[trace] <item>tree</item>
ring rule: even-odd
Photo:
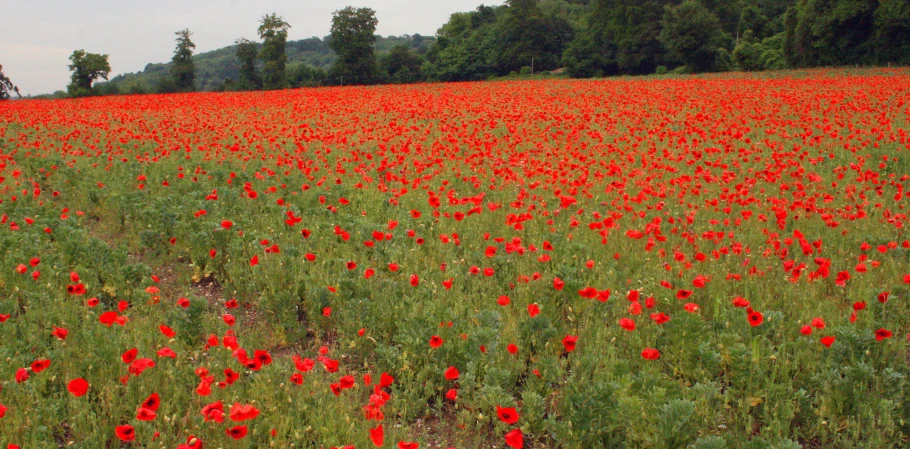
[[[506,9],[499,22],[499,32],[497,40],[499,73],[503,74],[518,70],[522,67],[532,65],[541,70],[550,70],[558,67],[563,51],[572,38],[572,29],[567,21],[554,17],[546,17],[537,4],[537,0],[508,0]]]
[[[73,72],[71,76],[71,83],[67,86],[67,91],[70,96],[75,97],[94,95],[93,84],[98,78],[108,79],[108,75],[111,69],[108,60],[108,55],[88,53],[83,50],[75,50],[69,58],[72,64],[68,65],[69,69]]]
[[[262,88],[262,83],[256,65],[256,61],[258,54],[257,45],[253,42],[244,38],[240,38],[235,41],[237,45],[236,54],[240,66],[239,71],[239,79],[234,88],[237,90],[256,90]]]
[[[262,18],[258,32],[263,41],[262,51],[260,56],[264,63],[262,74],[262,87],[268,90],[285,88],[287,84],[286,71],[287,58],[285,49],[287,40],[287,36],[290,25],[279,16],[274,13]]]
[[[875,51],[875,20],[877,1],[861,0],[801,0],[791,11],[795,11],[795,15],[792,19],[788,11],[786,35],[788,62],[795,66],[808,66],[858,64],[873,63]],[[883,45],[887,47],[895,43],[890,42]],[[907,3],[901,1],[896,4]],[[889,2],[884,2],[887,7]]]
[[[389,77],[390,82],[397,84],[403,84],[417,82],[421,77],[421,59],[416,53],[412,52],[408,46],[404,44],[399,44],[391,48],[391,51],[382,58],[382,64]]]
[[[497,53],[496,36],[496,23],[505,7],[490,7],[481,5],[475,11],[452,14],[449,21],[438,30],[436,41],[426,53],[426,59],[422,67],[422,71],[426,78],[438,81],[450,81],[481,80],[495,74],[495,57]]]
[[[188,28],[174,33],[178,36],[176,40],[177,44],[172,61],[171,74],[178,90],[183,91],[193,91],[195,88],[195,67],[192,58],[195,45],[190,38],[192,33]]]
[[[717,17],[721,29],[726,33],[732,35],[736,33],[741,15],[741,9],[742,5],[754,2],[756,0],[748,0],[744,1],[738,0],[697,0],[700,4]]]
[[[660,34],[660,40],[668,50],[669,56],[674,57],[686,65],[689,71],[695,73],[713,70],[725,38],[718,17],[696,0],[687,0],[675,7],[667,6],[665,10],[662,23],[663,28]]]
[[[337,58],[330,70],[330,76],[333,82],[352,84],[372,84],[378,81],[379,75],[378,66],[373,46],[375,39],[375,30],[378,23],[373,9],[347,7],[341,10],[334,12],[332,21],[330,47],[337,54]]]
[[[665,5],[672,3],[672,0],[593,0],[591,13],[587,17],[587,25],[565,51],[563,60],[570,75],[574,77],[586,77],[595,75],[634,74],[643,74],[652,73],[664,60],[664,49],[659,39],[661,29],[660,20],[663,14]]]
[[[910,64],[910,3],[904,0],[881,0],[875,12],[876,38],[876,63],[881,64],[893,62],[900,64]]]
[[[739,24],[737,31],[737,37],[741,39],[747,31],[751,31],[753,37],[760,40],[768,36],[768,20],[759,7],[753,4],[749,4],[742,9],[740,17]]]
[[[21,94],[19,92],[19,88],[13,84],[9,78],[4,75],[2,69],[4,67],[0,64],[0,100],[7,100],[11,97],[10,92],[16,92],[17,96],[21,98]]]
[[[327,77],[326,71],[321,68],[315,68],[301,62],[289,64],[287,69],[288,77],[288,85],[292,88],[320,86],[324,84]]]

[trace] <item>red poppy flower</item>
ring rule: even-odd
[[[575,349],[578,338],[577,336],[566,335],[562,342],[566,351],[571,353]]]
[[[250,420],[256,418],[260,414],[259,410],[250,404],[242,405],[236,402],[231,408],[229,414],[230,419],[234,421],[239,421]]]
[[[33,372],[37,374],[50,367],[51,361],[46,359],[40,359],[34,361],[30,366]]]
[[[750,326],[755,327],[761,325],[763,321],[763,316],[760,312],[754,311],[750,311],[752,312],[748,312],[747,316]]]
[[[237,426],[233,427],[226,430],[226,434],[233,439],[238,440],[243,438],[247,435],[248,431],[247,427],[242,425]]]
[[[830,347],[834,342],[836,338],[835,336],[825,336],[820,339],[820,343],[824,345],[826,348],[830,348]]]
[[[52,335],[62,341],[66,339],[68,334],[68,330],[63,328],[61,328],[54,326],[53,328]]]
[[[135,432],[133,427],[129,425],[123,425],[115,427],[115,433],[118,438],[122,441],[127,442],[134,441],[136,437]]]
[[[435,349],[439,347],[443,344],[444,340],[440,337],[435,335],[430,338],[429,343],[430,347]]]
[[[160,397],[156,391],[150,395],[141,405],[141,407],[154,411],[158,410],[160,406]]]
[[[890,338],[893,336],[892,332],[886,329],[882,328],[881,328],[875,331],[875,337],[877,341],[881,341],[885,339]]]
[[[369,433],[371,441],[376,447],[381,447],[384,443],[384,429],[381,424],[375,428],[369,429]]]
[[[81,378],[77,378],[69,381],[67,388],[70,393],[76,397],[80,397],[86,394],[89,387],[88,383],[85,379]]]
[[[562,290],[563,289],[565,284],[563,280],[557,277],[553,279],[553,285],[554,289],[558,290]]]
[[[453,381],[459,378],[459,374],[460,374],[457,368],[453,366],[450,366],[444,373],[445,378],[450,381]]]
[[[519,420],[519,415],[516,409],[511,407],[502,407],[497,405],[497,414],[500,420],[508,424],[514,424]]]
[[[579,295],[586,298],[592,299],[596,297],[598,293],[598,292],[595,288],[591,287],[585,287],[585,288],[578,291]]]
[[[145,408],[140,408],[137,412],[136,419],[140,421],[150,421],[154,420],[157,416],[156,412],[152,410]]]
[[[619,320],[619,325],[624,329],[628,331],[633,331],[636,329],[636,325],[634,321],[630,319],[626,318],[623,318]]]
[[[659,351],[655,349],[651,348],[647,348],[642,351],[641,355],[643,359],[650,360],[655,360],[659,359],[661,355]]]
[[[524,445],[523,439],[523,435],[520,429],[517,428],[505,434],[505,438],[506,444],[510,447],[514,449],[522,449]]]
[[[121,358],[124,363],[128,364],[134,361],[136,358],[138,354],[138,350],[135,348],[133,348],[128,350],[121,355]]]
[[[382,373],[382,374],[379,378],[379,388],[385,388],[391,386],[394,382],[395,384],[395,378],[389,375],[389,373]]]

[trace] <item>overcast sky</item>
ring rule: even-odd
[[[185,28],[192,30],[197,53],[228,46],[239,36],[257,40],[258,19],[275,11],[293,27],[289,30],[289,41],[329,34],[332,12],[346,6],[369,7],[377,11],[378,25],[377,33],[383,35],[420,34],[432,36],[453,12],[474,10],[479,4],[495,5],[502,4],[502,0],[171,0],[0,0],[0,62],[6,75],[19,86],[23,94],[42,94],[64,89],[69,80],[68,57],[76,49],[110,55],[111,75],[140,71],[148,62],[166,62],[173,56],[175,31]]]

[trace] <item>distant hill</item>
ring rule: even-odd
[[[197,54],[193,56],[196,72],[196,86],[199,91],[214,91],[221,90],[226,80],[234,80],[238,78],[239,65],[235,55],[236,44],[215,50]],[[328,45],[329,38],[310,37],[311,38],[287,42],[286,49],[288,60],[288,74],[305,67],[327,70],[337,57]],[[171,63],[150,63],[140,72],[117,75],[106,82],[98,85],[102,92],[143,93],[154,91],[161,79],[169,75]],[[415,35],[377,37],[374,47],[378,55],[386,54],[396,45],[403,44],[419,54],[424,54],[435,41],[434,37]]]

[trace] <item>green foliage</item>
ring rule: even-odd
[[[910,61],[910,5],[902,0],[869,1],[865,0],[801,0],[786,14],[786,35],[784,52],[788,65],[796,67],[827,65],[904,63]]]
[[[570,23],[559,17],[545,16],[535,0],[508,0],[503,14],[498,18],[496,38],[496,60],[499,73],[519,70],[524,66],[529,66],[533,63],[538,70],[551,70],[558,67],[565,47],[571,40],[573,32]]]
[[[373,84],[379,80],[379,68],[373,46],[375,42],[375,30],[378,23],[374,10],[367,8],[359,8],[347,7],[334,12],[332,20],[331,35],[329,46],[338,56],[335,62],[329,71],[331,82],[341,84]]]
[[[108,79],[108,75],[111,69],[108,60],[108,55],[88,53],[83,50],[75,50],[69,58],[72,63],[68,66],[71,72],[71,82],[67,88],[68,94],[72,97],[79,97],[93,95],[97,93],[93,88],[93,83],[99,78]]]
[[[739,43],[735,48],[732,54],[733,61],[738,69],[746,71],[776,70],[784,68],[786,65],[782,50],[781,52],[784,37],[783,33],[777,35],[763,40],[759,42],[753,35],[751,30],[747,30],[745,34],[741,37]]]
[[[240,63],[239,78],[237,82],[234,86],[234,90],[253,90],[262,88],[262,81],[256,66],[256,61],[258,53],[257,47],[253,42],[243,38],[241,38],[235,41],[237,59]]]
[[[171,75],[178,90],[186,92],[195,90],[195,68],[192,57],[193,51],[197,46],[190,40],[192,33],[188,28],[180,31],[175,32],[177,45],[172,60]]]
[[[262,71],[262,88],[268,90],[285,88],[287,83],[286,72],[287,58],[286,51],[287,31],[291,26],[279,16],[275,13],[262,17],[258,32],[263,41],[260,57],[264,63]]]
[[[293,88],[306,87],[314,87],[326,84],[328,75],[325,69],[319,68],[315,68],[299,61],[298,63],[293,63],[288,65],[287,74],[287,85]]]
[[[427,52],[423,70],[428,78],[435,81],[481,80],[497,73],[495,66],[495,24],[503,9],[480,5],[475,11],[464,13],[454,13],[449,20],[437,33],[437,41]]]
[[[0,100],[9,100],[11,92],[15,92],[17,96],[21,97],[18,87],[13,84],[10,79],[3,74],[2,70],[3,66],[0,64]]]
[[[389,52],[381,58],[381,63],[384,70],[389,75],[389,82],[396,84],[406,84],[416,82],[422,78],[422,57],[410,49],[407,45],[399,44],[392,48]]]
[[[660,40],[667,49],[668,55],[686,65],[689,71],[695,73],[714,70],[720,50],[726,41],[717,16],[699,2],[695,0],[687,0],[678,6],[672,7],[666,7],[662,21],[663,28],[660,34]]]
[[[769,31],[770,25],[768,19],[757,5],[749,3],[743,8],[739,20],[737,34],[741,39],[746,33],[751,31],[753,37],[757,39],[763,39]]]
[[[881,0],[874,14],[875,34],[875,63],[882,64],[891,62],[899,64],[910,64],[910,2],[903,0]]]
[[[594,75],[635,74],[652,73],[664,58],[663,46],[659,39],[661,28],[660,20],[665,6],[673,3],[668,0],[652,0],[644,1],[622,0],[594,0],[591,13],[588,17],[588,25],[570,45],[562,59],[571,76],[582,77]]]

